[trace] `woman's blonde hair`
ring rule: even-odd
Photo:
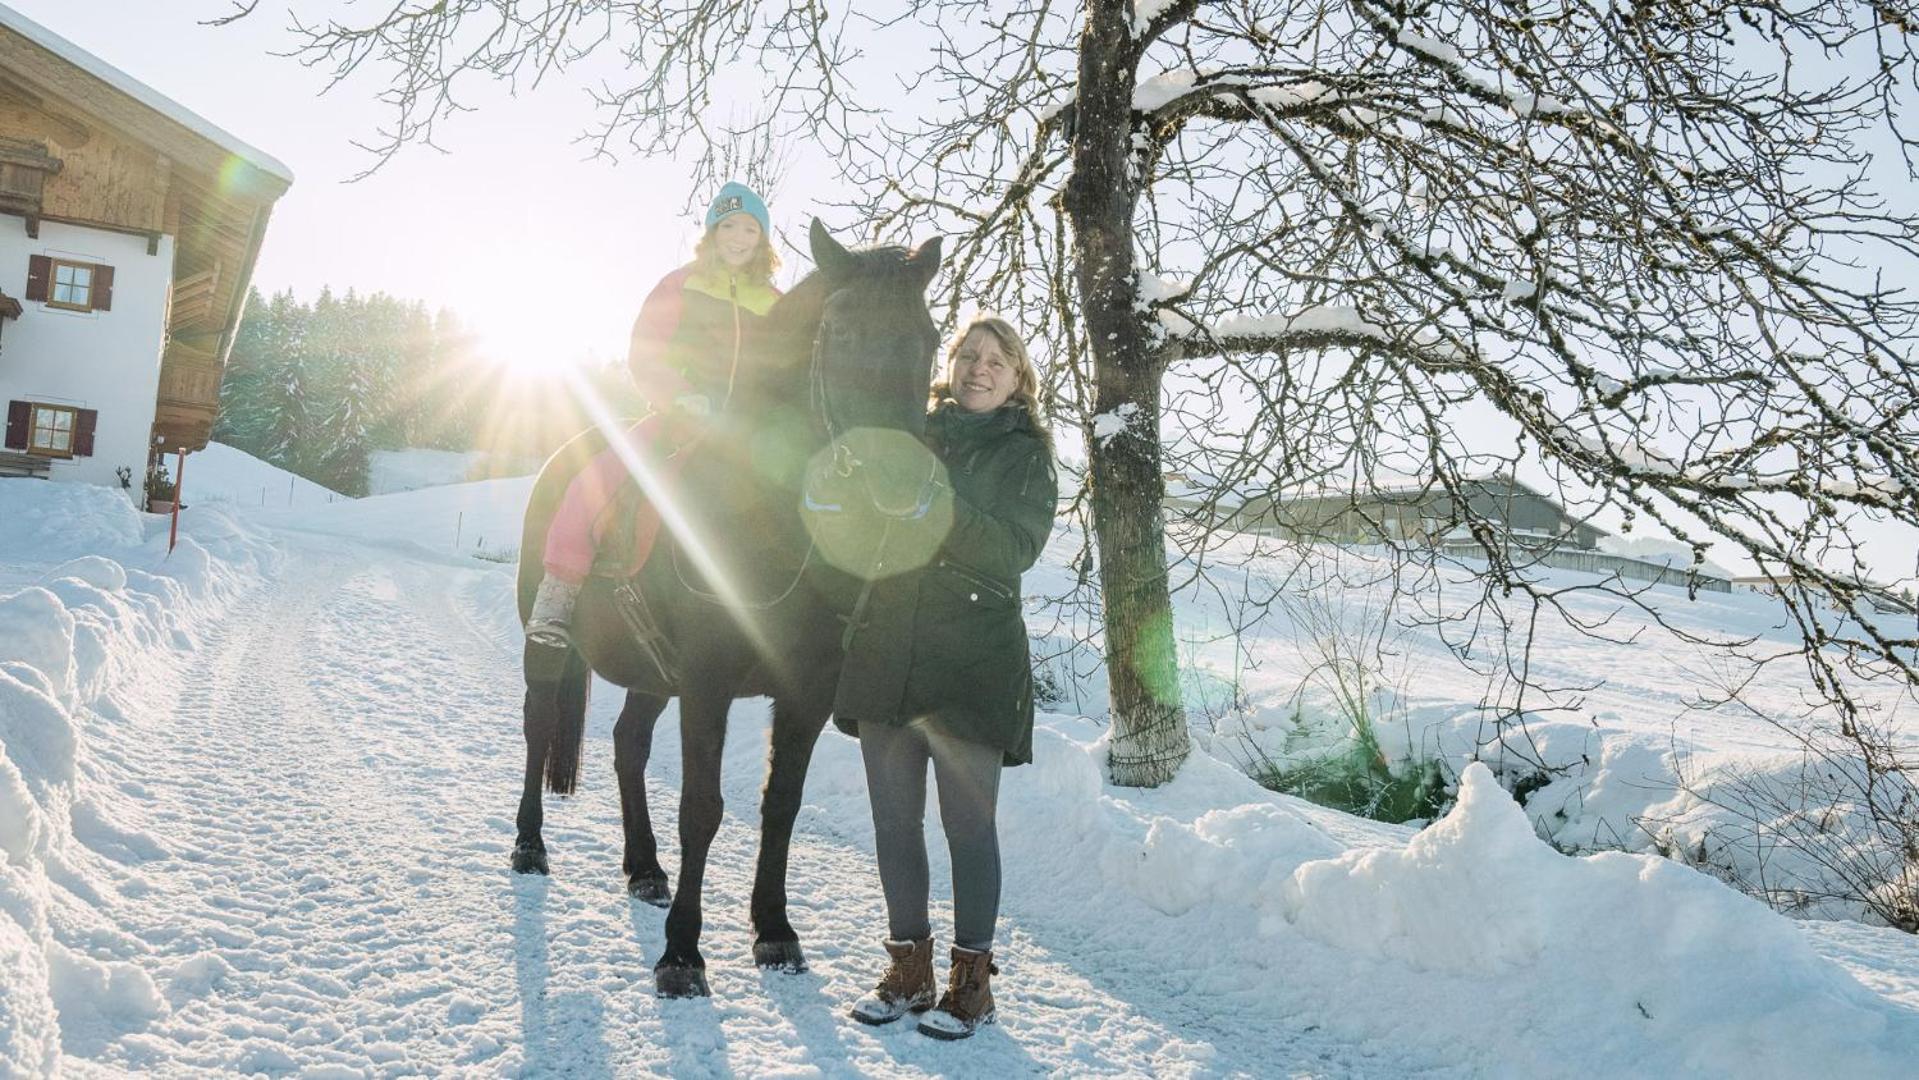
[[[770,284],[780,265],[780,260],[767,232],[762,230],[758,247],[749,262],[739,273],[761,284]],[[728,270],[719,253],[717,238],[717,224],[702,235],[695,248],[694,259],[695,271],[703,276],[726,275]]]
[[[959,354],[965,343],[975,332],[984,331],[993,336],[1002,351],[1016,366],[1016,387],[1009,400],[1024,406],[1038,427],[1040,418],[1037,371],[1024,342],[1016,329],[1004,319],[994,316],[980,316],[968,323],[954,338],[948,350],[944,376],[930,389],[933,404],[952,396],[952,385],[956,376]]]

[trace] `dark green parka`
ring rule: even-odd
[[[927,442],[945,469],[947,489],[928,519],[947,531],[925,567],[877,581],[852,635],[835,703],[836,724],[853,735],[861,723],[903,724],[924,716],[950,735],[1002,749],[1007,764],[1030,763],[1034,712],[1028,639],[1021,609],[1021,574],[1035,563],[1050,534],[1056,511],[1057,487],[1050,442],[1024,406],[1010,403],[985,418],[970,417],[949,399],[928,417]]]

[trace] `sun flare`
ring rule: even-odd
[[[557,340],[549,323],[532,321],[521,323],[485,324],[478,327],[475,354],[482,367],[510,381],[520,383],[538,383],[557,382],[585,365],[587,357],[576,343]]]

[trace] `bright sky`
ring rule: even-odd
[[[688,193],[687,169],[666,160],[588,161],[574,139],[594,117],[581,83],[569,79],[514,98],[501,92],[473,99],[483,108],[446,126],[440,141],[447,154],[412,148],[370,179],[344,183],[373,160],[351,142],[368,139],[387,115],[372,99],[378,87],[363,79],[320,98],[323,76],[271,52],[291,47],[283,8],[268,0],[252,17],[220,30],[198,24],[231,9],[226,0],[7,0],[16,10],[290,166],[297,181],[276,206],[254,280],[264,292],[289,288],[309,300],[322,285],[388,293],[454,309],[491,349],[574,360],[586,353],[623,357],[631,321],[651,283],[689,257],[697,231],[681,212]],[[775,206],[776,232],[795,237],[807,207]]]

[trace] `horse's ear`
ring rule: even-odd
[[[834,239],[820,220],[814,217],[811,224],[809,235],[810,248],[816,267],[830,279],[842,276],[852,268],[854,259],[844,246]]]
[[[910,271],[916,280],[919,291],[924,292],[938,272],[942,256],[942,238],[937,235],[923,243],[913,252],[908,263]]]

